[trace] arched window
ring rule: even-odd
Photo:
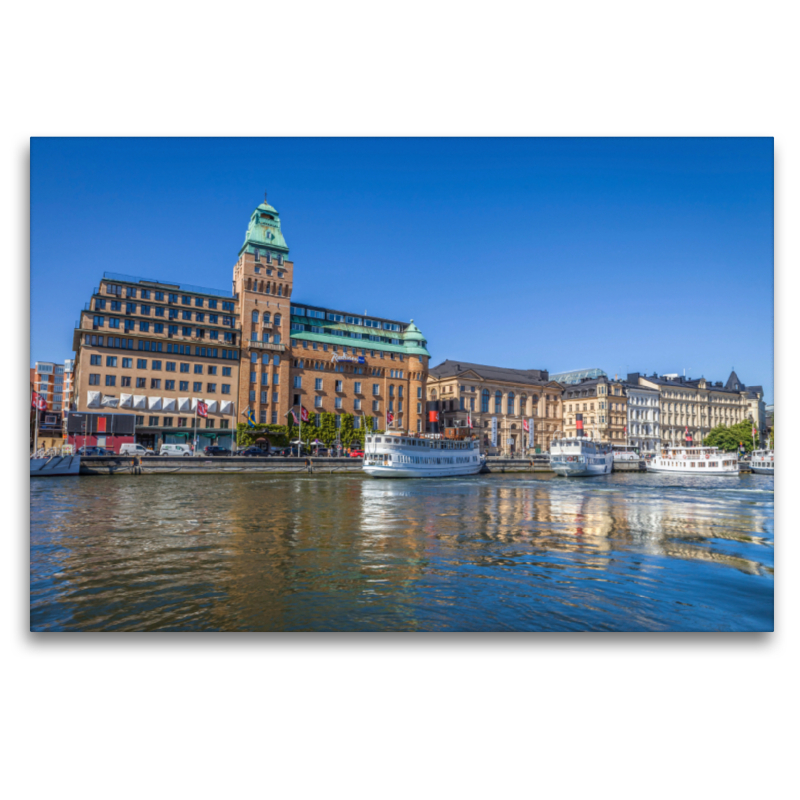
[[[254,323],[258,323],[259,319],[259,313],[256,309],[252,313],[252,322]]]
[[[267,332],[263,332],[262,335],[262,341],[265,342],[269,342],[269,335]]]
[[[248,291],[251,290],[252,286],[252,279],[248,277],[246,283],[246,288]]]
[[[495,394],[495,405],[494,409],[495,413],[502,413],[502,394],[500,390],[497,390]]]
[[[282,296],[283,294],[283,287],[284,286],[280,285],[278,287],[278,296]]]
[[[266,283],[266,293],[269,294],[271,293],[270,283],[268,280]]]
[[[523,393],[520,397],[520,414],[523,416],[527,414],[527,395]]]
[[[508,393],[507,398],[507,413],[511,415],[515,414],[515,394],[513,391]]]
[[[271,318],[270,312],[264,312],[263,315],[263,323],[266,324],[270,324],[270,316]]]
[[[437,398],[437,393],[435,389],[431,391],[430,395],[430,399],[432,400],[436,400]]]
[[[487,388],[482,391],[481,402],[481,413],[489,413],[490,398],[490,394]]]
[[[277,313],[276,312],[274,319],[274,325],[276,326],[280,326],[281,322],[281,314]]]

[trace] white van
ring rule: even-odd
[[[121,443],[119,454],[121,455],[140,456],[154,455],[153,451],[147,449],[140,444],[136,443]]]
[[[162,444],[159,453],[160,456],[192,456],[192,449],[191,445],[185,444],[177,444],[172,443],[168,444]]]

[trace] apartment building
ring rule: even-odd
[[[72,338],[75,352],[73,379],[75,408],[78,412],[116,409],[136,414],[136,441],[156,449],[163,443],[192,441],[198,400],[208,405],[208,417],[196,420],[200,447],[214,442],[230,447],[237,418],[236,402],[239,385],[240,329],[237,301],[232,293],[188,285],[106,272],[81,313]]]
[[[584,435],[599,441],[615,444],[627,444],[628,400],[625,389],[625,383],[617,378],[612,379],[604,375],[596,378],[583,378],[577,383],[568,385],[563,388],[564,417],[563,429],[566,436],[576,436],[576,414],[581,413],[583,417]]]
[[[549,450],[549,443],[561,426],[562,416],[561,385],[550,379],[547,370],[506,368],[447,360],[430,370],[427,389],[428,431],[435,433],[446,427],[465,425],[469,419],[481,444],[481,451],[493,454],[518,454],[528,451],[529,436],[524,427],[533,420],[534,449],[540,452]],[[497,420],[497,446],[492,445],[492,418]]]

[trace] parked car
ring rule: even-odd
[[[283,456],[285,457],[293,455],[292,448],[290,447],[286,447],[282,448],[272,449],[272,454],[276,456]]]
[[[321,446],[313,449],[312,454],[318,457],[324,457],[329,455],[329,449]]]
[[[78,449],[77,454],[83,456],[99,456],[112,455],[113,452],[103,447],[97,446],[84,446]]]
[[[176,456],[180,457],[187,456],[187,457],[192,455],[192,445],[184,444],[168,443],[170,444],[162,444],[159,453],[160,456]]]
[[[241,456],[250,457],[265,457],[269,455],[269,452],[259,447],[255,446],[250,446],[238,452],[237,455]]]
[[[232,454],[230,449],[217,446],[213,445],[209,445],[204,448],[204,452],[206,456],[231,456]]]
[[[150,456],[154,455],[154,450],[148,449],[137,443],[123,443],[120,447],[119,455],[142,456]]]
[[[350,451],[349,456],[349,457],[354,458],[363,458],[364,456],[364,452],[360,450],[356,449]]]

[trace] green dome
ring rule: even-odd
[[[413,341],[422,342],[420,341],[425,341],[425,337],[419,329],[414,323],[412,318],[410,325],[404,330],[404,341],[408,342]]]

